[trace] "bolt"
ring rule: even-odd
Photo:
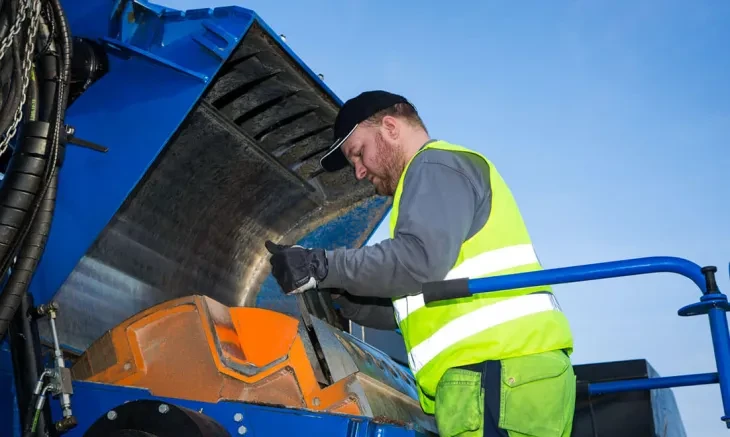
[[[132,366],[131,363],[127,362],[126,362],[123,367],[125,371],[129,371],[130,370]]]
[[[239,435],[243,435],[246,434],[247,430],[245,426],[244,427],[243,425],[238,428],[238,433]]]
[[[109,420],[115,420],[117,417],[117,413],[113,410],[110,411],[106,414],[108,415],[106,415]]]
[[[315,406],[319,406],[320,404],[320,399],[317,397],[316,396],[313,400],[313,405]]]
[[[318,77],[321,79],[319,80],[324,80],[324,75],[320,73],[319,75],[318,73]]]
[[[169,410],[169,406],[165,404],[161,404],[158,408],[158,411],[162,414],[166,414]]]
[[[234,417],[234,421],[237,422],[241,422],[243,418],[243,415],[240,413],[235,413]]]

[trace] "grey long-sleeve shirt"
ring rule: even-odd
[[[491,188],[489,182],[489,166],[482,160],[468,153],[428,149],[417,155],[412,162],[405,177],[394,237],[373,245],[355,249],[340,248],[326,252],[329,268],[328,274],[318,287],[344,289],[346,294],[333,294],[334,301],[340,305],[343,316],[361,325],[379,329],[396,329],[391,299],[418,291],[423,282],[442,280],[455,262],[463,242],[475,234],[487,221],[491,207]]]

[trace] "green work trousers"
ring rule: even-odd
[[[474,365],[449,369],[444,375],[437,386],[435,402],[435,417],[440,437],[480,437],[484,436],[505,437],[570,437],[575,407],[576,378],[568,355],[562,351],[551,351],[538,354],[487,362]]]

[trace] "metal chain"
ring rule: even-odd
[[[4,138],[0,144],[0,157],[6,152],[10,140],[15,136],[17,128],[22,117],[25,103],[27,95],[27,91],[34,52],[37,31],[40,20],[41,4],[39,1],[34,4],[33,14],[31,20],[31,24],[29,27],[27,41],[25,49],[25,58],[23,62],[23,76],[21,100],[15,115],[13,123]]]
[[[4,38],[0,44],[0,62],[12,43],[14,38],[19,32],[22,24],[26,18],[26,12],[32,0],[26,0],[21,2],[21,7],[18,12],[18,16],[15,22],[11,28],[10,33]]]

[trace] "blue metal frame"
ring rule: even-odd
[[[63,436],[68,437],[82,437],[88,428],[99,418],[104,416],[111,410],[129,401],[148,399],[201,412],[216,421],[234,436],[243,435],[256,437],[306,435],[367,437],[406,437],[427,436],[424,432],[409,427],[377,422],[370,418],[340,414],[320,413],[302,409],[283,408],[231,401],[222,401],[215,404],[189,400],[153,396],[147,390],[130,387],[116,386],[90,382],[74,381],[73,409],[78,425]],[[59,419],[61,415],[59,402],[52,402],[51,407],[54,418]]]
[[[730,337],[726,315],[730,307],[727,296],[718,289],[708,289],[709,280],[701,267],[694,263],[685,259],[674,257],[647,257],[633,259],[568,267],[474,279],[468,280],[468,292],[474,294],[526,287],[586,281],[656,273],[675,273],[690,279],[700,290],[702,295],[699,301],[681,308],[677,313],[683,317],[708,314],[717,369],[717,373],[707,373],[590,384],[588,389],[590,394],[596,394],[719,383],[722,397],[724,415],[721,418],[730,429]],[[714,268],[711,267],[712,283],[714,288]]]

